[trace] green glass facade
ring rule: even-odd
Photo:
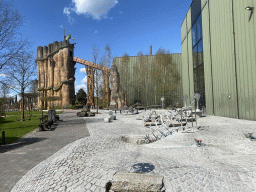
[[[206,105],[206,114],[233,118],[238,118],[252,120],[256,120],[256,64],[256,56],[255,52],[256,48],[256,13],[251,14],[250,10],[244,9],[247,7],[256,7],[256,2],[253,0],[221,0],[221,2],[216,0],[193,0],[191,5],[186,15],[181,27],[182,65],[182,72],[183,94],[189,95],[189,101],[191,103],[195,92],[199,92],[201,96],[200,106]]]
[[[196,20],[193,24],[192,29],[192,40],[193,60],[193,67],[194,87],[194,91],[195,93],[199,93],[201,96],[199,102],[199,108],[202,109],[205,105],[205,90],[204,73],[204,69],[203,50],[203,42],[202,25],[202,21],[201,10],[194,13],[192,12],[193,14],[198,15]]]

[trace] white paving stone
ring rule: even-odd
[[[86,117],[86,124],[91,136],[76,141],[66,146],[46,160],[39,164],[27,173],[15,186],[12,190],[12,192],[25,190],[30,191],[39,191],[38,186],[42,189],[51,183],[49,190],[62,190],[65,185],[68,192],[72,187],[76,187],[83,191],[97,191],[104,190],[105,184],[112,179],[114,174],[118,171],[123,171],[130,172],[133,164],[140,163],[151,163],[156,167],[151,173],[159,173],[163,175],[166,192],[173,191],[255,191],[256,155],[256,142],[251,141],[243,136],[242,132],[252,132],[256,130],[256,122],[243,120],[211,116],[206,117],[198,120],[198,125],[205,126],[203,130],[192,133],[185,133],[177,132],[153,143],[141,145],[135,145],[121,141],[121,136],[126,135],[144,135],[149,132],[143,125],[142,120],[136,120],[137,116],[117,113],[117,120],[107,124],[104,123],[104,118],[110,115],[106,111],[100,110],[101,114],[98,114],[94,117]],[[194,138],[202,139],[202,147],[197,147],[195,143]],[[148,112],[140,112],[139,117],[146,116]],[[42,180],[41,178],[46,174],[48,175]]]

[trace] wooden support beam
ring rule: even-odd
[[[102,65],[97,64],[89,61],[85,60],[75,57],[73,57],[73,61],[74,61],[78,63],[82,64],[86,66],[92,67],[96,69],[103,70],[101,71],[106,71],[110,72],[110,68],[106,67]]]
[[[92,66],[88,66],[86,67],[87,79],[87,105],[91,105],[89,106],[93,107],[95,106],[94,99],[94,75],[93,68]]]
[[[107,71],[102,71],[103,77],[103,105],[107,107],[109,107],[110,99],[110,94],[109,81],[110,73]]]

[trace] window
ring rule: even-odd
[[[194,91],[195,93],[199,93],[201,96],[199,101],[200,107],[198,108],[202,108],[202,106],[205,106],[205,91],[204,72],[204,68],[203,49],[203,43],[202,24],[202,19],[201,12],[198,16],[198,17],[194,23],[192,29],[192,40],[193,60],[193,65],[194,73],[193,71],[194,83]]]
[[[202,20],[201,13],[198,18],[196,23],[197,29],[197,41],[201,39],[202,37]]]
[[[200,65],[198,68],[197,72],[198,76],[198,90],[204,90],[204,65]]]
[[[196,26],[196,23],[195,23],[192,28],[192,43],[193,45],[192,46],[194,47],[197,41],[196,28],[197,24]]]
[[[195,69],[197,67],[198,63],[198,56],[197,47],[196,45],[193,49],[193,68]]]
[[[200,42],[199,41],[197,45],[198,49],[198,65],[199,65],[203,64],[204,60],[203,59],[203,42],[201,39]]]

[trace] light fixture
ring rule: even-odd
[[[253,7],[248,6],[244,9],[251,11],[255,8]]]
[[[247,6],[245,9],[250,11],[250,14],[248,22],[250,21],[254,10],[254,7]]]

